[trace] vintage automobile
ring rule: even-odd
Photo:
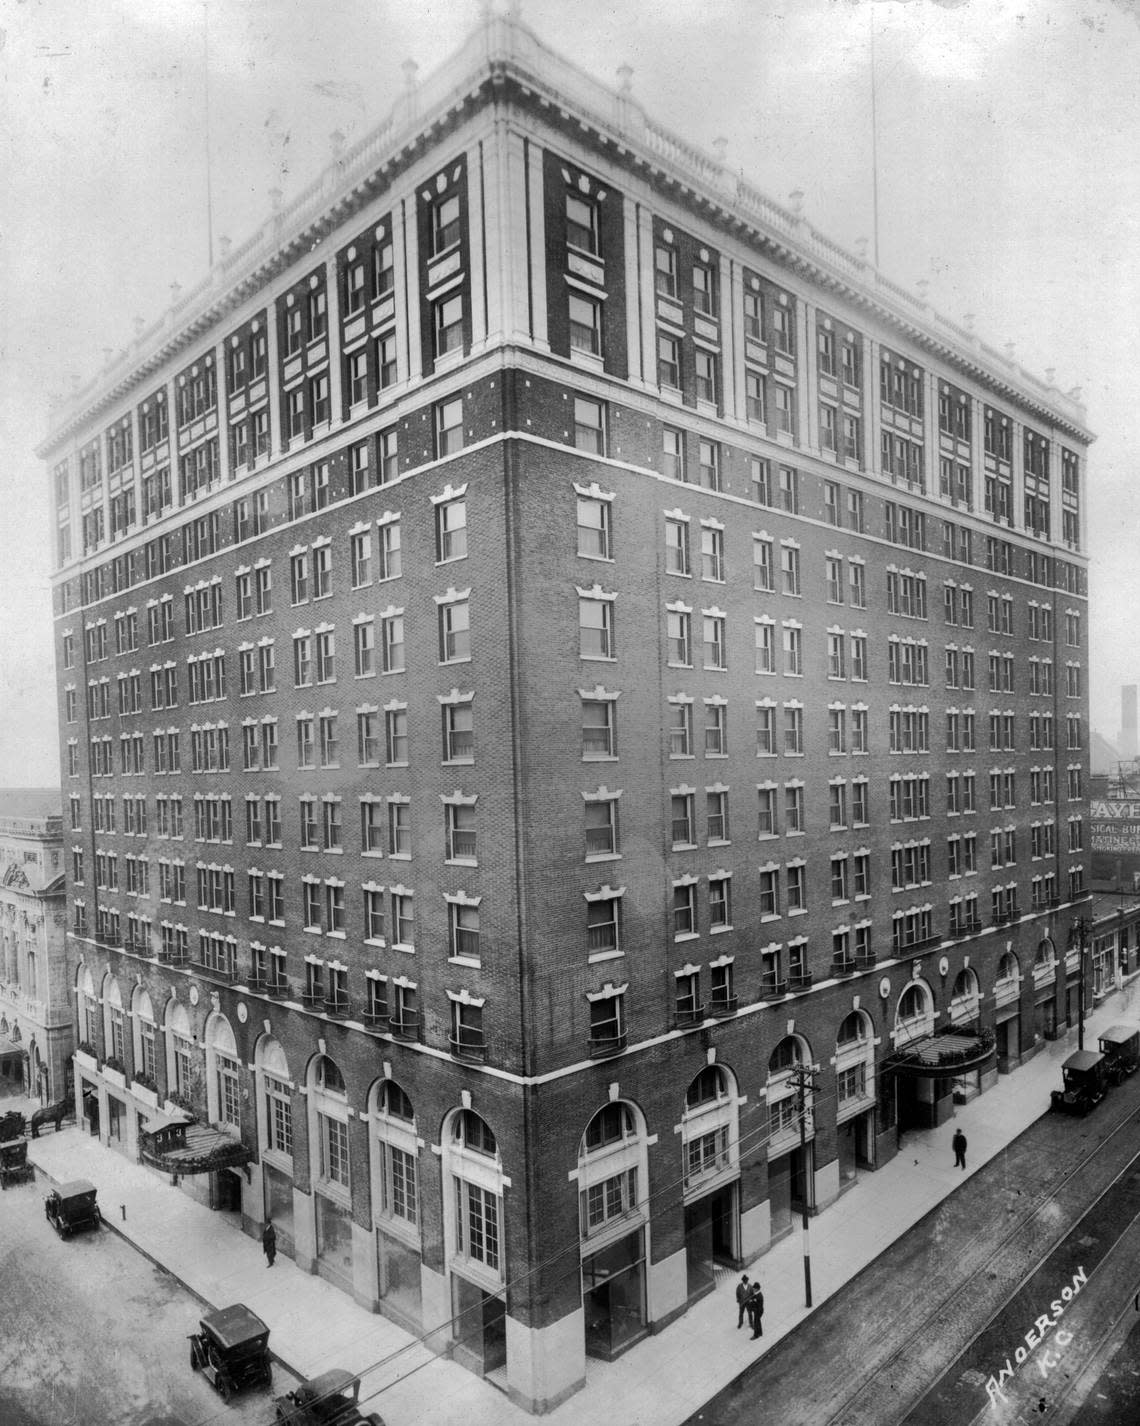
[[[268,1344],[269,1328],[253,1311],[242,1303],[209,1312],[200,1321],[200,1333],[190,1335],[190,1362],[193,1370],[201,1370],[225,1401],[237,1391],[248,1387],[271,1384],[272,1374]]]
[[[1085,1115],[1103,1098],[1108,1086],[1108,1062],[1104,1054],[1088,1050],[1078,1050],[1069,1055],[1062,1065],[1063,1089],[1051,1091],[1051,1109],[1070,1114]]]
[[[26,1138],[20,1138],[0,1143],[0,1189],[6,1190],[10,1185],[34,1179],[34,1166],[27,1161],[28,1142]]]
[[[98,1228],[102,1222],[100,1209],[96,1200],[97,1191],[94,1185],[85,1180],[75,1180],[61,1184],[45,1198],[45,1216],[62,1238],[70,1237],[73,1233]]]
[[[10,1111],[0,1115],[0,1143],[23,1137],[27,1129],[27,1122],[25,1117],[20,1111]]]
[[[360,1378],[342,1369],[333,1368],[307,1381],[276,1400],[276,1422],[294,1426],[385,1426],[379,1413],[364,1414],[359,1410]]]
[[[1099,1048],[1106,1058],[1108,1078],[1115,1084],[1119,1084],[1140,1065],[1140,1028],[1126,1024],[1119,1024],[1106,1029],[1099,1037]]]

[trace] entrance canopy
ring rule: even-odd
[[[251,1160],[251,1152],[239,1138],[207,1125],[192,1123],[161,1123],[140,1135],[140,1156],[143,1162],[164,1172],[182,1175],[193,1175],[225,1168],[241,1167]]]
[[[908,1077],[950,1078],[982,1068],[995,1056],[995,1041],[993,1035],[986,1031],[955,1027],[948,1027],[898,1048],[884,1063],[883,1068]]]
[[[23,1059],[26,1053],[26,1048],[22,1043],[16,1042],[7,1037],[0,1037],[0,1064]]]

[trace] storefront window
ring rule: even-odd
[[[640,1229],[607,1248],[582,1259],[583,1298],[585,1314],[586,1350],[589,1355],[609,1358],[640,1336],[646,1328],[644,1241],[644,1233]]]

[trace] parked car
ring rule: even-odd
[[[1119,1024],[1106,1029],[1099,1037],[1099,1047],[1106,1057],[1108,1078],[1115,1084],[1119,1084],[1140,1065],[1140,1028],[1126,1024]]]
[[[292,1426],[366,1426],[385,1426],[379,1413],[364,1414],[359,1410],[360,1378],[342,1369],[330,1369],[278,1398],[276,1402],[276,1422]]]
[[[269,1328],[253,1311],[243,1304],[235,1304],[206,1314],[200,1321],[200,1333],[190,1335],[190,1362],[193,1370],[201,1370],[225,1401],[237,1391],[253,1386],[271,1384],[272,1372],[268,1344]]]
[[[1104,1054],[1087,1050],[1078,1050],[1069,1055],[1062,1065],[1063,1089],[1051,1091],[1051,1106],[1053,1110],[1076,1115],[1085,1115],[1103,1098],[1108,1086],[1108,1062]]]
[[[26,1138],[19,1138],[0,1143],[0,1189],[6,1190],[10,1185],[32,1180],[34,1176],[34,1166],[27,1161],[28,1142]]]
[[[70,1237],[73,1233],[98,1228],[102,1221],[95,1186],[85,1180],[75,1180],[61,1184],[45,1198],[45,1216],[62,1238]]]
[[[21,1112],[14,1110],[0,1115],[0,1143],[22,1137],[26,1134],[27,1126],[26,1118]]]

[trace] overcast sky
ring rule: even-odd
[[[955,320],[974,312],[981,336],[1039,374],[1054,367],[1059,388],[1082,387],[1093,431],[1088,522],[1091,551],[1093,725],[1111,738],[1119,726],[1119,685],[1140,680],[1135,629],[1140,590],[1136,396],[1140,378],[1140,15],[1136,0],[626,0],[523,0],[522,17],[550,44],[606,82],[629,62],[635,93],[652,113],[702,148],[725,136],[730,162],[777,200],[800,188],[812,223],[847,246],[872,233],[870,92],[872,26],[877,82],[881,270],[905,284],[928,279],[932,304]],[[207,151],[216,233],[241,241],[265,217],[271,187],[293,195],[326,163],[333,129],[354,140],[385,116],[402,83],[401,63],[413,57],[425,74],[447,57],[479,20],[474,0],[0,0],[0,787],[56,782],[58,763],[48,585],[50,554],[47,479],[32,450],[47,431],[48,399],[132,340],[136,316],[152,322],[169,303],[171,282],[194,285],[207,267]]]

